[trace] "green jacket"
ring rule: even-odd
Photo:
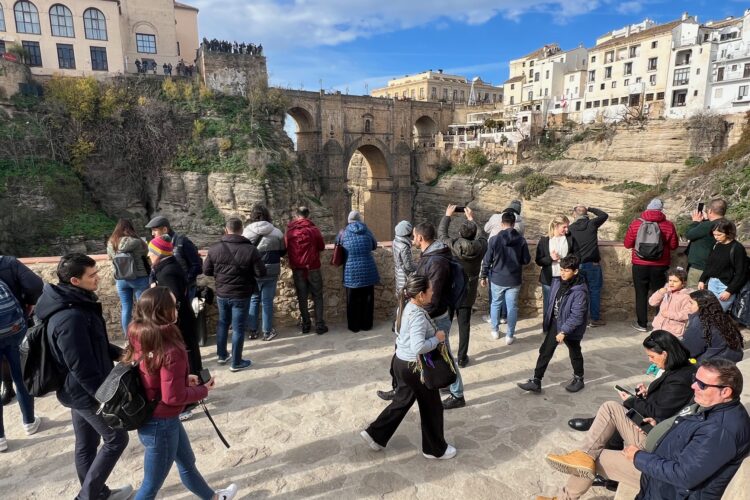
[[[688,263],[690,268],[695,268],[701,270],[705,270],[706,260],[715,244],[715,240],[713,236],[712,231],[715,221],[704,220],[700,222],[692,222],[685,235],[689,242]]]

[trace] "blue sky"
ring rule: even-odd
[[[497,85],[508,78],[508,61],[532,51],[546,43],[558,42],[565,50],[582,44],[593,47],[597,36],[648,17],[660,23],[676,19],[686,10],[692,15],[698,15],[700,22],[742,15],[745,8],[750,8],[750,0],[619,0],[240,0],[185,0],[200,9],[199,28],[202,36],[264,44],[271,85],[312,90],[322,88],[339,90],[353,94],[365,94],[366,90],[385,85],[388,79],[431,69],[472,77],[478,76]]]

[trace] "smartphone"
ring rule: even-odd
[[[465,211],[465,206],[457,206],[454,211],[457,213],[464,213]]]
[[[201,385],[205,384],[210,381],[211,377],[210,371],[207,369],[202,369],[199,373],[198,377]]]
[[[702,213],[704,209],[705,203],[703,202],[699,202],[697,205],[697,211]]]
[[[637,395],[634,392],[619,385],[615,385],[614,388],[619,391],[622,392],[634,397]]]
[[[648,433],[653,429],[653,425],[648,423],[644,422],[644,417],[632,408],[627,411],[626,416],[645,432]]]

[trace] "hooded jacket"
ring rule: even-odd
[[[345,288],[361,288],[376,285],[380,280],[376,265],[372,253],[377,247],[377,241],[367,226],[363,222],[355,221],[348,224],[339,235],[337,239],[344,249],[345,262],[343,272],[343,280]]]
[[[433,291],[431,302],[423,307],[431,318],[435,318],[445,314],[448,310],[448,306],[451,290],[451,279],[450,260],[452,257],[451,249],[442,241],[436,240],[429,245],[422,253],[417,265],[416,273],[427,278]]]
[[[513,228],[507,228],[490,239],[488,249],[484,256],[480,278],[488,278],[494,285],[509,287],[521,286],[523,266],[532,262],[526,240]]]
[[[203,272],[207,276],[215,276],[216,286],[216,296],[223,298],[235,298],[240,299],[249,298],[256,288],[256,278],[266,277],[266,267],[258,251],[249,240],[239,234],[227,234],[222,237],[220,242],[213,245],[209,248],[204,264]]]
[[[666,216],[661,210],[645,210],[638,219],[632,221],[627,230],[624,240],[624,244],[625,248],[632,249],[631,255],[632,265],[653,266],[669,266],[671,263],[671,251],[677,249],[679,242],[676,228],[672,222],[667,220]],[[641,219],[650,222],[654,222],[658,223],[663,242],[663,252],[661,258],[653,261],[649,261],[641,259],[636,255],[635,246],[638,230],[642,223]]]
[[[407,279],[415,270],[415,266],[412,253],[412,238],[411,240],[412,227],[410,223],[403,221],[395,227],[395,237],[392,244],[392,250],[394,261],[396,288],[396,294],[404,287]]]
[[[467,292],[462,302],[459,307],[472,307],[476,299],[479,275],[481,270],[482,260],[487,250],[487,240],[483,235],[479,226],[474,223],[477,231],[474,239],[470,240],[462,237],[456,238],[450,238],[448,233],[451,217],[443,216],[438,228],[438,239],[444,242],[451,250],[454,256],[458,258],[461,263],[468,280],[467,285]]]
[[[577,248],[576,254],[580,257],[582,263],[586,263],[591,262],[596,263],[600,262],[600,255],[598,245],[598,230],[608,219],[609,215],[605,212],[597,208],[589,207],[588,211],[594,214],[595,218],[590,218],[586,215],[578,218],[569,225],[569,232],[572,236]]]
[[[257,221],[248,225],[243,232],[243,236],[251,242],[256,248],[260,254],[266,269],[266,279],[274,279],[279,277],[281,268],[280,259],[286,254],[286,250],[283,233],[269,222],[265,221]]]
[[[309,219],[300,217],[291,221],[288,225],[285,237],[285,246],[288,252],[288,256],[290,267],[294,270],[315,270],[320,269],[321,265],[319,253],[326,248],[321,232],[313,222]]]
[[[578,274],[571,278],[574,280],[570,287],[563,293],[556,322],[556,332],[551,332],[551,334],[563,332],[568,340],[580,341],[584,335],[588,322],[588,288],[585,280],[582,275]],[[555,311],[554,305],[563,282],[559,280],[553,280],[550,290],[550,305],[547,309],[543,324],[543,332],[549,332],[553,315]]]
[[[652,452],[637,451],[634,458],[634,467],[641,471],[640,490],[635,500],[662,500],[666,499],[697,500],[720,500],[727,486],[750,450],[750,417],[740,401],[740,399],[706,408],[701,407],[697,413],[678,417]]]
[[[682,339],[689,316],[692,301],[688,295],[694,290],[684,288],[675,292],[668,291],[664,293],[663,288],[656,291],[649,299],[649,304],[654,307],[659,307],[659,311],[652,322],[654,330],[658,329],[665,330]]]
[[[122,349],[110,343],[107,336],[105,320],[102,315],[102,307],[95,294],[69,284],[45,284],[43,293],[37,304],[36,314],[40,320],[47,321],[47,338],[55,360],[65,377],[62,387],[57,392],[57,398],[63,406],[76,409],[92,409],[99,405],[93,396],[113,368],[113,361],[121,357]]]

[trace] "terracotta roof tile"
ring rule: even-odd
[[[622,36],[614,38],[593,47],[588,51],[591,52],[597,51],[624,44],[629,44],[638,41],[650,38],[670,32],[682,22],[682,18],[674,21],[655,26],[628,36]]]

